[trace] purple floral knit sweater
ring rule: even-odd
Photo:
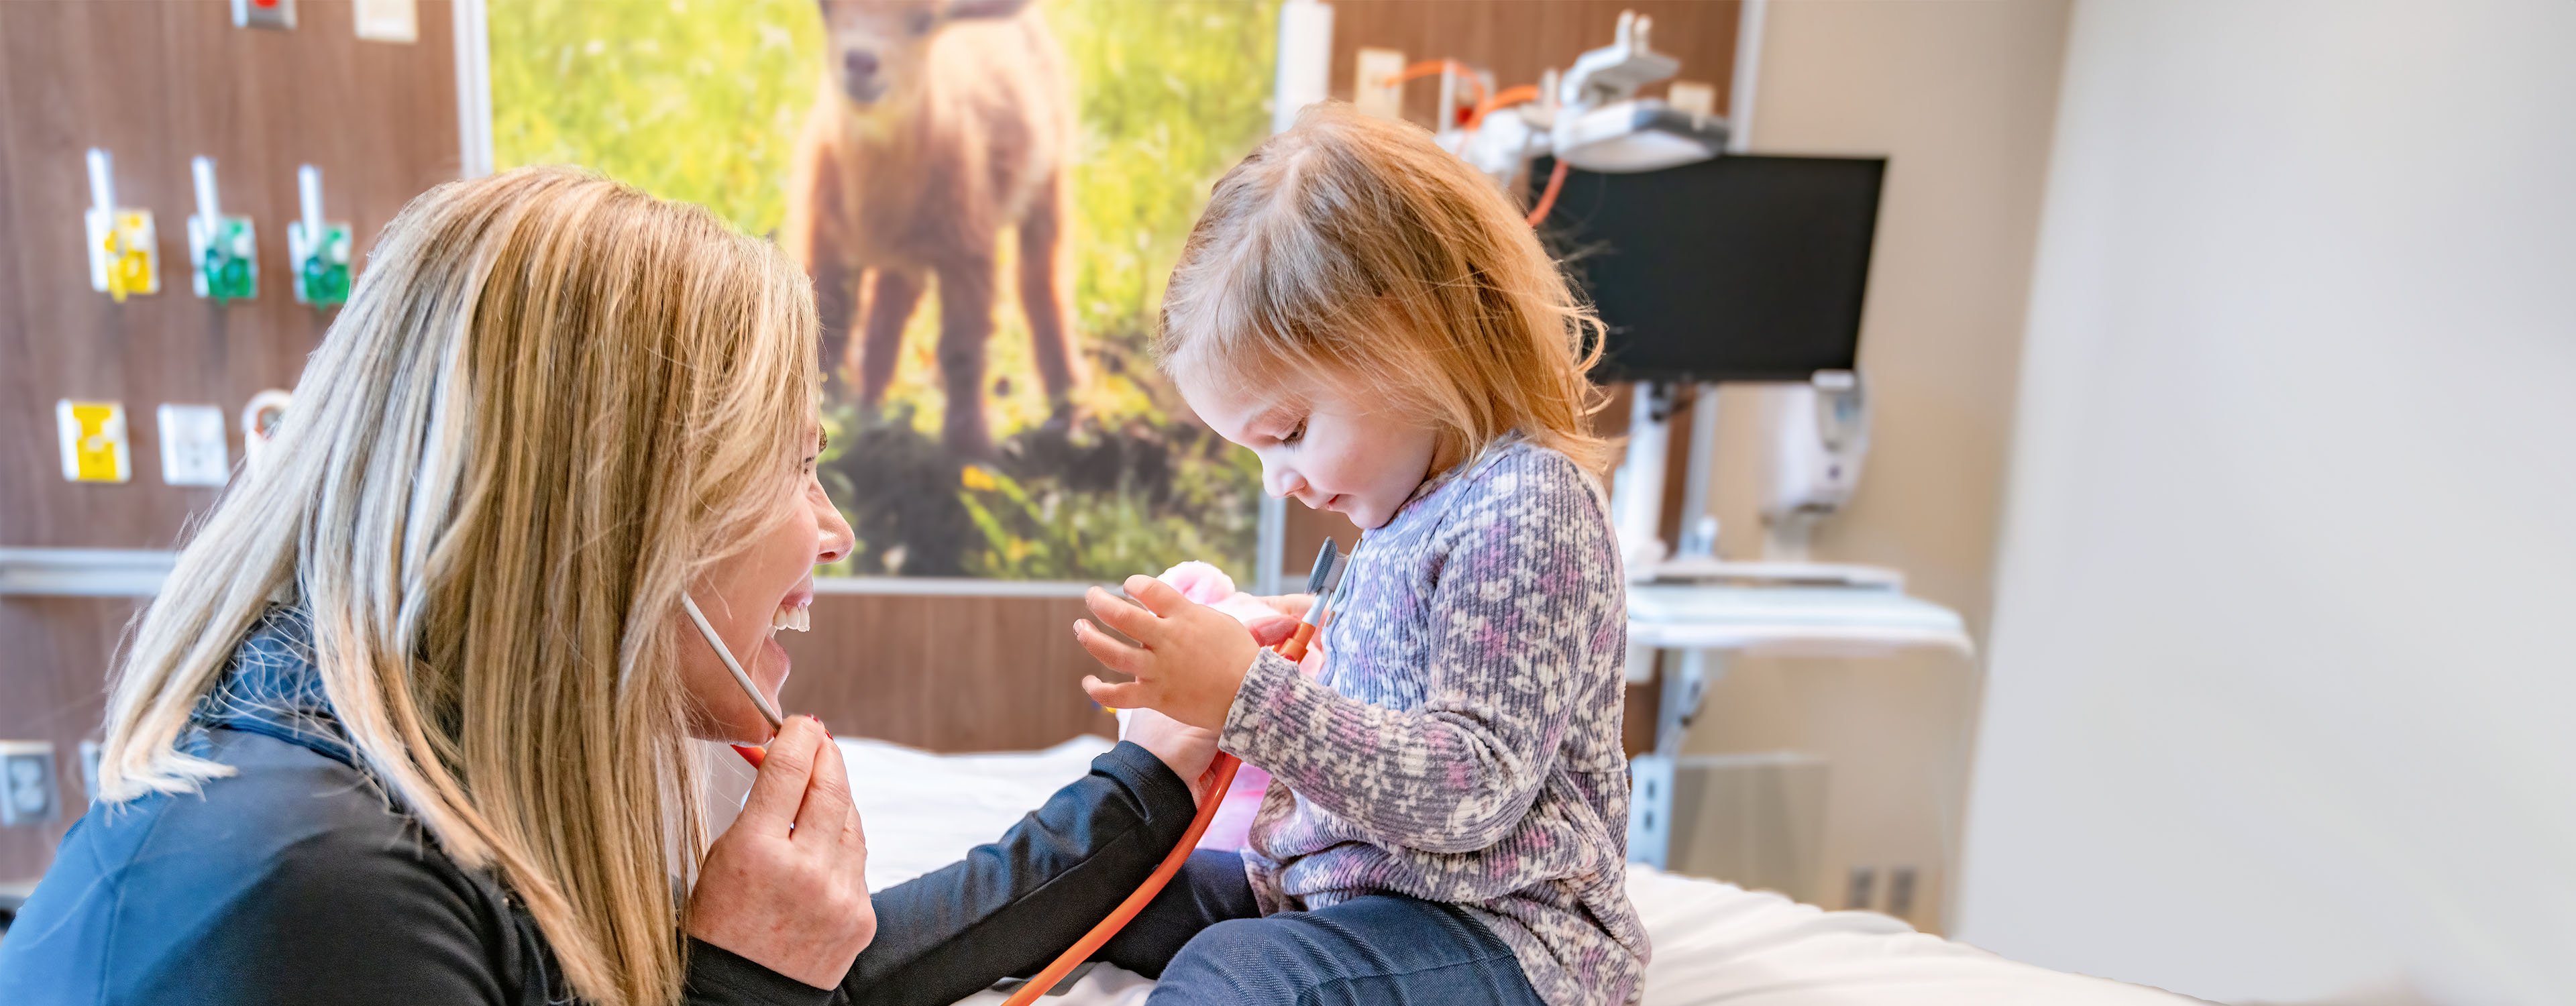
[[[1623,888],[1629,775],[1621,744],[1625,642],[1623,573],[1598,486],[1563,454],[1514,438],[1426,483],[1383,527],[1363,535],[1340,608],[1325,631],[1326,666],[1315,680],[1266,649],[1251,668],[1224,723],[1219,746],[1274,775],[1242,856],[1263,913],[1324,908],[1358,895],[1389,892],[1463,906],[1513,949],[1533,987],[1550,1006],[1604,1006],[1637,1002],[1649,939]]]

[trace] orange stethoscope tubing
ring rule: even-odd
[[[1054,987],[1066,975],[1085,962],[1149,903],[1167,884],[1194,851],[1242,763],[1235,756],[1218,751],[1210,767],[1216,773],[1214,782],[1185,833],[1145,882],[1076,943],[1006,999],[1003,1006],[1026,1006]]]
[[[1553,169],[1542,193],[1527,218],[1527,223],[1534,228],[1540,225],[1550,213],[1558,199],[1567,176],[1569,167],[1568,163],[1560,157],[1555,160]]]
[[[1183,836],[1144,883],[1079,940],[1005,1000],[1003,1006],[1028,1006],[1086,961],[1159,894],[1195,850],[1242,764],[1238,758],[1219,750],[1210,766],[1216,777]],[[1324,615],[1328,614],[1330,598],[1319,593],[1309,618],[1301,620],[1294,633],[1271,649],[1293,664],[1302,661]],[[1335,552],[1329,539],[1324,547],[1326,556]]]
[[[1210,764],[1215,777],[1185,833],[1148,879],[1081,939],[1006,1000],[1004,1006],[1025,1006],[1053,987],[1115,935],[1163,889],[1195,850],[1242,764],[1238,757],[1219,751]],[[736,661],[692,599],[684,594],[682,606],[775,732],[784,720]],[[1301,621],[1290,637],[1272,649],[1293,663],[1303,660],[1329,603],[1319,596],[1312,617]],[[757,771],[765,760],[765,749],[737,744],[730,747]]]

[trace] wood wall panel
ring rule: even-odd
[[[1116,736],[1115,719],[1092,702],[1078,683],[1100,667],[1073,639],[1071,624],[1087,614],[1080,598],[938,597],[824,594],[815,598],[810,633],[779,636],[794,662],[780,699],[787,712],[816,714],[839,736],[863,736],[945,752],[1011,750],[1043,747],[1086,733]]]
[[[1391,48],[1403,52],[1409,62],[1448,57],[1494,73],[1497,88],[1536,83],[1545,68],[1568,68],[1581,52],[1613,42],[1618,14],[1631,9],[1653,20],[1650,46],[1681,61],[1680,78],[1714,85],[1718,112],[1727,109],[1740,5],[1733,0],[1334,0],[1333,48],[1328,94],[1347,101],[1352,96],[1357,48]],[[1424,78],[1406,85],[1404,109],[1408,119],[1430,125],[1438,92],[1437,78]],[[1660,83],[1642,89],[1644,96],[1662,97],[1667,85]]]
[[[332,315],[293,302],[288,283],[286,224],[298,211],[295,168],[308,162],[323,170],[325,217],[353,224],[358,267],[384,224],[417,193],[458,175],[459,149],[451,7],[445,0],[420,0],[416,44],[358,41],[347,0],[301,0],[295,31],[234,29],[226,3],[191,0],[8,0],[0,3],[0,244],[0,546],[170,548],[217,491],[163,485],[153,411],[159,403],[215,404],[227,414],[232,459],[242,457],[238,411],[260,389],[292,387]],[[135,602],[112,600],[0,597],[0,738],[53,742],[68,804],[81,802],[75,745],[96,736],[109,657]],[[112,151],[120,204],[153,210],[159,243],[161,293],[116,304],[88,287],[81,214],[90,200],[83,152],[94,145]],[[195,211],[189,159],[200,154],[216,158],[225,213],[253,217],[259,238],[260,287],[255,300],[219,306],[190,294],[184,219]],[[66,483],[60,478],[53,403],[63,397],[123,401],[127,412],[133,481],[120,485]],[[48,829],[0,829],[0,881],[26,879],[42,869],[67,822]]]
[[[7,162],[0,202],[12,240],[0,245],[0,272],[13,289],[0,313],[0,431],[0,542],[15,546],[167,547],[188,515],[211,504],[216,491],[163,486],[152,409],[161,402],[217,404],[234,418],[252,393],[292,385],[331,315],[291,301],[285,226],[297,211],[295,168],[309,162],[323,170],[326,217],[353,223],[359,264],[383,225],[414,195],[458,173],[458,139],[449,8],[437,0],[420,4],[418,44],[356,41],[349,4],[312,0],[299,4],[300,28],[290,32],[235,29],[220,3],[10,0],[0,13],[0,161]],[[80,215],[89,200],[83,152],[96,145],[114,153],[120,202],[155,212],[163,292],[117,304],[88,288]],[[260,292],[252,301],[219,306],[189,294],[184,219],[195,210],[188,160],[199,153],[216,158],[226,212],[254,218],[260,241]],[[58,476],[52,403],[63,396],[115,399],[127,405],[135,480],[126,485],[70,484]]]
[[[0,881],[31,880],[51,861],[52,851],[87,802],[78,757],[78,742],[96,739],[103,714],[107,670],[126,626],[140,606],[134,599],[9,597],[0,604],[0,704],[0,728],[10,740],[51,740],[55,745],[57,793],[66,811],[58,820],[37,827],[0,829]]]

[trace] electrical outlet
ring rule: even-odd
[[[1661,869],[1669,866],[1671,827],[1668,811],[1672,804],[1670,797],[1675,776],[1675,761],[1672,757],[1650,753],[1636,756],[1631,762],[1632,798],[1629,805],[1628,848],[1630,861],[1651,864]]]
[[[224,410],[212,405],[180,405],[163,403],[156,409],[160,438],[160,449],[165,483],[177,486],[223,486],[230,472]]]
[[[1402,117],[1403,83],[1392,80],[1406,68],[1405,55],[1399,50],[1376,48],[1361,48],[1356,52],[1353,104],[1363,113],[1390,119]]]
[[[29,826],[59,818],[60,809],[56,786],[54,751],[51,743],[39,741],[0,741],[0,826]]]
[[[1875,894],[1876,871],[1873,867],[1858,866],[1850,868],[1845,910],[1866,910],[1872,907]]]
[[[1909,918],[1913,912],[1917,881],[1917,870],[1910,866],[1898,866],[1890,869],[1885,913],[1900,918]]]

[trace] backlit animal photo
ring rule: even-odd
[[[1277,4],[1268,0],[746,0],[708,18],[694,5],[537,0],[490,6],[496,153],[500,166],[578,163],[661,195],[709,205],[745,231],[771,237],[814,281],[830,437],[824,477],[859,538],[837,571],[857,575],[1091,580],[1198,558],[1251,574],[1259,498],[1257,466],[1199,423],[1149,360],[1152,311],[1192,217],[1218,175],[1266,135]]]

